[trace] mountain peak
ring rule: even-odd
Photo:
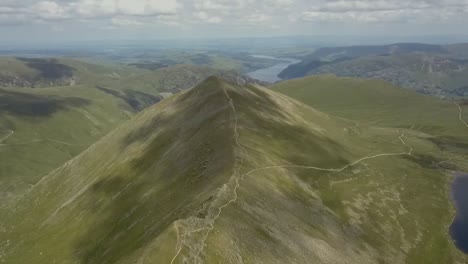
[[[389,128],[370,128],[363,124],[327,115],[286,96],[258,86],[233,84],[214,75],[192,89],[169,98],[145,110],[77,157],[51,173],[10,207],[2,224],[10,228],[0,230],[2,239],[9,242],[0,248],[0,260],[9,263],[154,263],[155,258],[160,263],[222,263],[246,259],[253,263],[363,263],[394,262],[395,256],[404,260],[406,255],[400,251],[401,244],[418,239],[418,233],[431,235],[433,225],[420,225],[428,219],[411,212],[420,207],[420,198],[406,203],[408,218],[401,218],[401,225],[393,225],[392,216],[401,214],[401,207],[379,201],[400,201],[394,195],[413,195],[416,187],[422,184],[438,188],[432,180],[428,182],[425,174],[408,176],[416,165],[412,163],[413,148],[409,145],[423,140],[419,137],[412,136],[410,130]],[[408,174],[393,164],[407,165]],[[435,190],[421,195],[431,198]],[[391,236],[399,231],[402,236]]]

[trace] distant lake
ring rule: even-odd
[[[263,58],[267,59],[278,60],[278,64],[276,64],[270,67],[261,69],[248,73],[247,75],[255,79],[268,82],[274,83],[278,81],[283,80],[277,76],[280,73],[289,66],[300,62],[299,60],[290,58],[278,58],[270,56],[258,55],[251,55],[252,57],[259,58]]]
[[[455,176],[456,177],[452,185],[452,198],[455,204],[457,211],[457,215],[455,219],[450,228],[450,234],[456,245],[460,250],[467,254],[468,254],[468,174],[464,173],[456,173]]]

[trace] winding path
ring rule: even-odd
[[[29,141],[23,141],[19,143],[5,144],[1,143],[3,142],[13,135],[16,132],[12,130],[0,130],[1,131],[8,131],[9,133],[8,135],[0,139],[0,146],[10,146],[27,145],[39,142],[48,141],[57,143],[69,146],[76,146],[80,144],[74,144],[58,140],[51,139],[47,138],[43,139],[36,139]]]
[[[275,165],[254,169],[242,175],[240,171],[243,165],[245,155],[242,155],[238,163],[230,180],[220,188],[214,201],[210,204],[206,217],[202,219],[196,218],[189,218],[175,221],[174,226],[177,237],[176,253],[170,263],[173,264],[179,256],[185,246],[189,251],[188,259],[184,258],[184,263],[188,260],[194,263],[201,263],[200,255],[204,249],[206,240],[209,234],[214,228],[215,221],[220,217],[222,210],[231,204],[236,202],[238,198],[237,190],[240,186],[240,181],[250,174],[260,171],[265,170],[281,168],[297,168],[331,172],[341,172],[364,161],[381,157],[390,156],[398,156],[413,155],[414,149],[404,141],[405,133],[403,132],[398,138],[404,146],[408,147],[408,152],[390,153],[383,153],[364,157],[353,162],[341,168],[324,168],[313,166],[296,165],[292,164],[279,165]],[[235,117],[234,132],[235,143],[240,150],[246,154],[247,150],[240,144],[238,129],[238,115],[233,100],[225,89],[223,89],[226,97]],[[231,195],[230,199],[219,207],[216,207],[217,201],[221,201],[225,199],[222,195]],[[192,235],[203,231],[201,239],[190,239],[190,235]],[[189,229],[185,232],[181,233],[181,228],[185,225],[193,228]],[[234,186],[229,189],[230,184]],[[192,221],[189,220],[195,221],[195,225]],[[196,223],[197,220],[201,222]]]
[[[468,124],[463,118],[463,108],[456,102],[454,102],[455,106],[456,104],[459,109],[459,119],[468,129]]]

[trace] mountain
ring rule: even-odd
[[[425,44],[415,43],[399,43],[395,44],[387,45],[363,46],[356,46],[334,47],[329,47],[321,48],[313,52],[309,57],[314,57],[318,59],[331,60],[335,60],[341,58],[352,58],[373,55],[377,55],[406,54],[410,53],[441,54],[448,53],[447,49],[442,46],[438,45]]]
[[[468,92],[467,81],[468,83],[468,61],[466,55],[468,50],[464,44],[442,46],[418,44],[397,44],[384,46],[366,46],[331,48],[325,48],[317,50],[298,64],[292,65],[279,74],[280,78],[287,79],[298,78],[311,75],[330,74],[345,77],[371,78],[384,80],[394,84],[415,90],[422,93],[441,96],[465,96]]]
[[[468,95],[468,61],[461,61],[437,56],[417,55],[395,55],[391,56],[370,56],[337,62],[322,66],[309,71],[306,75],[334,74],[338,76],[380,79],[390,82],[398,86],[406,87],[422,93],[444,96],[461,96]]]
[[[454,214],[447,188],[451,179],[439,168],[429,162],[453,154],[446,166],[461,166],[467,164],[456,151],[439,152],[432,141],[433,136],[413,128],[377,126],[363,122],[357,122],[317,110],[284,95],[256,85],[227,82],[217,77],[210,77],[195,88],[180,93],[144,110],[103,138],[79,155],[51,173],[20,197],[1,207],[0,260],[8,263],[206,263],[462,263],[467,260],[454,246],[447,231]],[[449,128],[462,132],[464,128],[455,117],[445,121],[454,123]],[[441,107],[446,104],[431,97],[432,102]],[[379,93],[370,91],[369,97]]]
[[[211,68],[186,65],[178,65],[154,71],[119,65],[103,65],[68,59],[28,59],[0,58],[0,75],[10,76],[10,79],[0,79],[0,203],[15,196],[36,183],[46,174],[80,153],[103,136],[142,110],[162,100],[163,98],[195,86],[202,81],[212,75],[217,75],[239,83],[252,82],[256,81],[233,72],[228,72]],[[39,63],[43,69],[51,69],[53,73],[40,73],[35,67],[30,65],[31,61]]]

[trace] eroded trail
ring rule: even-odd
[[[213,230],[215,221],[219,218],[223,209],[238,199],[237,190],[240,186],[240,181],[242,176],[240,171],[243,165],[245,155],[247,151],[240,143],[238,129],[238,117],[237,110],[232,99],[229,95],[226,89],[222,89],[227,99],[229,107],[233,111],[234,119],[234,139],[236,147],[240,149],[243,153],[236,158],[236,163],[234,167],[234,173],[228,182],[221,187],[207,211],[206,217],[202,219],[193,217],[187,219],[175,221],[174,226],[178,240],[176,248],[176,254],[171,261],[171,264],[175,262],[180,255],[181,251],[185,248],[189,251],[188,257],[183,257],[183,263],[202,263],[200,256],[205,246],[205,242],[210,232]]]
[[[204,250],[206,241],[210,232],[214,229],[214,225],[216,221],[220,216],[224,208],[237,201],[238,197],[237,191],[240,186],[240,182],[247,176],[256,172],[264,170],[283,168],[297,168],[331,172],[332,173],[337,173],[359,164],[367,160],[389,156],[400,156],[413,155],[413,148],[407,144],[404,138],[406,133],[402,132],[398,138],[404,146],[408,147],[408,151],[396,153],[384,153],[366,156],[340,168],[324,168],[312,166],[289,164],[268,166],[254,169],[241,175],[241,171],[247,151],[240,142],[240,136],[238,130],[238,114],[234,102],[226,90],[223,90],[234,115],[234,131],[235,143],[242,153],[236,160],[235,169],[233,174],[229,181],[218,190],[215,200],[211,203],[205,218],[201,218],[191,217],[186,219],[178,220],[173,224],[177,235],[176,253],[170,263],[173,264],[178,260],[184,263],[194,263],[196,264],[203,263],[201,256]],[[185,249],[188,251],[186,255],[182,256],[181,252]]]
[[[1,131],[5,131],[9,133],[4,137],[0,139],[0,144],[4,141],[6,140],[15,133],[13,130],[0,130]]]
[[[62,141],[47,138],[45,139],[37,139],[29,141],[21,141],[20,143],[2,144],[1,143],[4,139],[5,140],[12,135],[14,134],[12,132],[11,134],[1,140],[0,139],[0,146],[6,146],[4,147],[11,146],[21,146],[28,145],[40,142],[47,142],[47,141],[69,146],[78,146],[81,144],[74,144]]]
[[[298,165],[290,164],[269,166],[252,170],[243,175],[242,178],[256,172],[263,170],[283,168],[295,168],[315,170],[319,171],[334,172],[338,173],[343,171],[349,168],[357,165],[367,160],[373,159],[381,157],[396,156],[407,156],[405,155],[412,156],[414,150],[411,146],[407,145],[404,139],[406,133],[402,133],[399,137],[399,139],[403,144],[409,148],[408,152],[392,153],[383,153],[364,157],[360,159],[341,168],[324,168],[312,166]]]
[[[463,118],[463,108],[456,102],[454,102],[455,106],[456,104],[459,109],[459,119],[468,129],[468,124]]]

